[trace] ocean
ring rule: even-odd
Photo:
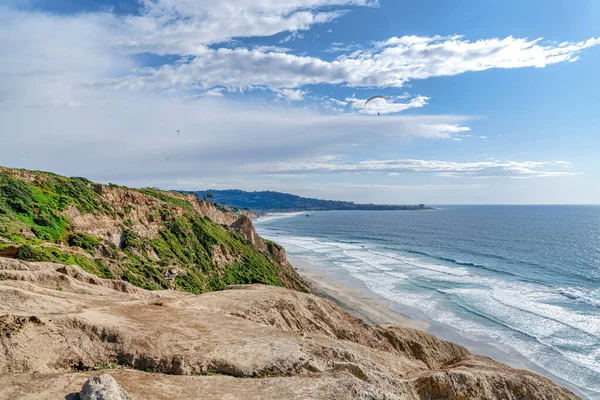
[[[402,314],[432,323],[431,332],[450,340],[461,342],[476,351],[516,366],[525,367],[544,374],[590,399],[600,399],[600,206],[440,206],[434,211],[340,211],[295,213],[260,218],[255,222],[259,234],[284,246],[289,254],[339,274],[346,274],[363,283],[371,291],[398,304]]]

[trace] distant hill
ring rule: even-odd
[[[291,194],[272,191],[252,192],[248,192],[240,190],[209,190],[205,191],[183,192],[194,194],[201,200],[207,195],[212,194],[213,198],[208,200],[221,204],[236,208],[248,209],[259,212],[278,211],[315,211],[338,210],[423,210],[432,209],[422,204],[418,205],[388,205],[366,204],[357,204],[353,202],[342,201],[324,200],[312,198],[307,198]]]

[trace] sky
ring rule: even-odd
[[[0,165],[46,171],[135,187],[194,190],[211,189],[276,190],[310,197],[384,204],[600,204],[600,2],[593,0],[466,1],[462,0],[119,0],[0,0]],[[375,95],[386,97],[364,104]]]

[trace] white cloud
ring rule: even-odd
[[[327,49],[323,50],[323,52],[332,53],[351,52],[362,48],[362,45],[358,44],[349,44],[345,45],[344,43],[338,42],[334,42],[330,44],[330,45]]]
[[[331,20],[341,12],[331,7],[358,6],[375,6],[377,2],[366,0],[295,0],[281,4],[275,0],[212,2],[157,0],[144,0],[144,12],[137,16],[118,16],[108,12],[58,16],[46,13],[15,11],[5,7],[0,9],[0,44],[5,62],[0,66],[2,89],[0,96],[16,98],[22,96],[21,106],[38,106],[51,100],[64,103],[81,101],[77,96],[82,86],[94,83],[130,90],[169,91],[221,88],[229,90],[246,90],[250,88],[298,90],[307,85],[322,84],[345,85],[359,87],[401,87],[411,80],[496,68],[542,67],[554,63],[574,60],[582,50],[600,43],[600,39],[556,44],[518,38],[467,40],[459,36],[441,37],[404,36],[377,43],[371,49],[355,51],[328,62],[317,57],[290,54],[289,49],[272,46],[256,46],[252,48],[212,48],[207,46],[236,37],[270,35],[284,31],[299,36],[298,29],[307,29],[313,24]],[[158,54],[174,54],[182,57],[179,62],[145,69],[133,55],[146,52]],[[419,96],[405,104],[390,105],[392,112],[425,105],[428,98]],[[43,92],[28,103],[25,99],[30,91]],[[53,41],[43,40],[48,37],[57,38]]]
[[[541,67],[570,60],[586,48],[600,44],[600,37],[581,42],[556,44],[552,43],[542,44],[540,39],[530,41],[511,37],[503,39],[484,39],[472,42],[459,37],[423,37],[407,36],[400,38],[393,38],[368,50],[357,51],[349,55],[344,55],[333,61],[325,61],[318,58],[277,52],[263,52],[241,48],[231,49],[222,49],[197,48],[196,57],[189,62],[176,65],[168,65],[155,69],[147,69],[112,82],[117,87],[161,89],[176,87],[183,88],[195,85],[207,88],[214,86],[224,86],[237,89],[255,86],[264,86],[272,89],[295,88],[313,84],[344,84],[357,87],[401,87],[411,80],[455,75],[471,71],[481,71],[494,68],[506,68]]]
[[[277,96],[280,98],[290,101],[300,101],[304,100],[304,96],[308,93],[306,91],[289,89],[281,89],[276,91]]]
[[[253,47],[254,50],[262,52],[277,52],[286,53],[291,51],[292,49],[289,48],[270,45],[260,45]]]
[[[487,139],[489,137],[485,136],[479,136],[479,138],[483,139]]]
[[[0,108],[35,107],[53,107],[72,106],[87,101],[81,92],[81,85],[113,76],[120,76],[130,73],[137,65],[133,59],[119,52],[113,45],[120,38],[112,28],[113,16],[105,13],[83,14],[76,17],[54,15],[35,12],[18,12],[0,6],[0,49],[2,49],[2,61],[0,65]]]
[[[452,177],[477,177],[481,178],[498,177],[523,178],[552,177],[567,176],[577,174],[563,169],[571,167],[570,163],[562,161],[544,161],[540,162],[528,161],[501,161],[497,160],[478,162],[457,162],[434,160],[402,159],[386,160],[371,160],[354,163],[342,162],[338,160],[313,160],[306,161],[284,162],[266,166],[265,172],[290,174],[338,173],[373,174],[386,175],[392,173],[433,173],[441,176]]]
[[[416,96],[407,103],[395,103],[394,98],[384,99],[375,99],[366,104],[367,99],[349,98],[345,98],[346,102],[350,103],[353,108],[359,110],[359,112],[372,115],[379,114],[397,113],[412,108],[419,108],[427,105],[429,98],[425,96]],[[451,130],[461,129],[461,127],[456,127],[452,126]]]
[[[157,182],[191,181],[199,176],[219,182],[227,177],[240,177],[276,172],[299,177],[307,173],[355,173],[393,175],[413,171],[450,176],[503,176],[514,177],[557,176],[575,174],[569,162],[512,162],[493,160],[486,163],[456,163],[426,160],[420,168],[406,160],[345,162],[338,158],[324,158],[322,154],[353,152],[360,161],[361,148],[375,141],[398,146],[398,138],[458,139],[469,130],[469,117],[444,115],[374,117],[360,112],[328,116],[310,109],[294,109],[292,103],[240,100],[242,96],[222,96],[226,90],[269,89],[282,98],[292,101],[311,99],[305,86],[315,84],[344,85],[354,87],[400,87],[412,80],[496,68],[540,67],[564,61],[576,61],[582,50],[600,43],[600,39],[558,44],[514,38],[469,41],[460,37],[413,37],[396,38],[329,60],[294,53],[287,47],[253,44],[244,49],[242,37],[263,37],[280,34],[268,43],[340,17],[350,6],[376,6],[375,0],[236,0],[222,1],[168,0],[145,0],[142,15],[118,16],[108,11],[67,15],[15,10],[0,5],[0,140],[0,160],[6,165],[49,170],[69,175],[82,175],[101,181],[117,180],[143,186]],[[426,105],[427,97],[402,95],[391,100],[394,111]],[[341,110],[360,110],[358,100],[319,99]],[[153,56],[151,69],[142,64],[148,52],[158,55],[173,54],[178,61]]]
[[[141,15],[124,17],[120,20],[127,37],[122,43],[132,52],[153,52],[159,54],[175,54],[192,55],[202,50],[202,45],[220,43],[235,37],[266,37],[282,32],[292,32],[309,29],[312,25],[329,22],[344,14],[343,10],[331,8],[354,6],[377,6],[377,1],[369,0],[290,0],[286,1],[264,0],[250,1],[246,0],[210,1],[178,0],[142,0],[144,7]],[[328,11],[318,11],[324,7]]]
[[[205,96],[218,96],[216,97],[223,96],[223,94],[224,88],[214,88],[204,93]]]
[[[348,104],[348,102],[342,101],[332,98],[327,98],[327,102],[328,101],[338,106],[342,107],[346,107]]]

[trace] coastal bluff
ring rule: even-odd
[[[544,400],[577,399],[572,393],[533,373],[510,368],[485,357],[473,355],[465,348],[418,330],[396,326],[370,326],[346,313],[333,303],[309,293],[265,285],[242,285],[198,295],[174,290],[144,290],[123,281],[99,278],[75,266],[0,258],[0,399],[76,399],[86,381],[96,375],[109,375],[134,399],[399,399],[477,399]]]
[[[250,218],[209,202],[197,201],[195,196],[149,188],[139,189],[93,183],[84,178],[69,178],[46,172],[0,168],[0,399],[65,399],[98,398],[99,393],[112,393],[114,399],[370,399],[374,400],[463,399],[553,400],[578,398],[535,373],[512,369],[487,358],[471,354],[466,348],[415,329],[389,325],[371,326],[347,313],[333,303],[316,295],[287,260],[284,248],[258,236]]]

